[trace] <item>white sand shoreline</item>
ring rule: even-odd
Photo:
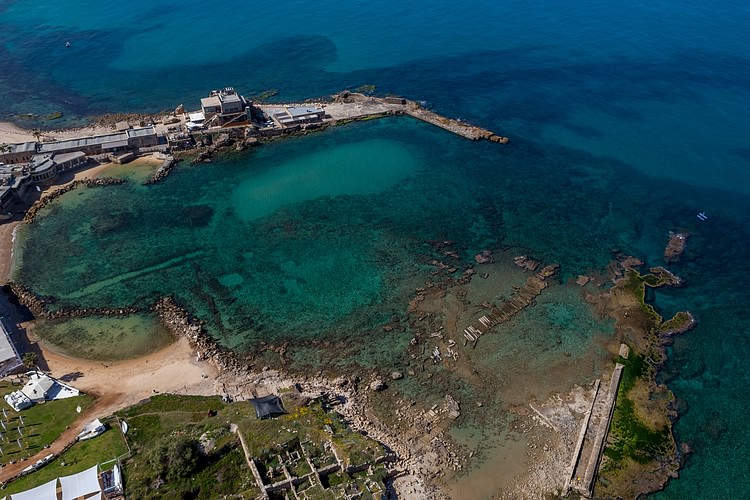
[[[40,134],[39,138],[41,142],[49,141],[69,139],[104,134],[114,132],[114,128],[95,125],[82,127],[66,128],[54,130],[40,130]],[[34,129],[27,129],[10,122],[4,122],[0,121],[0,144],[13,144],[27,142],[32,142],[37,140],[34,134]]]

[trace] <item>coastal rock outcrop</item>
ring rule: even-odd
[[[666,263],[678,262],[685,250],[688,237],[689,238],[690,234],[686,232],[670,232],[669,234],[670,238],[664,252],[664,259]]]

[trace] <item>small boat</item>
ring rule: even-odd
[[[71,42],[69,41],[67,41],[65,45],[67,47],[71,47]]]
[[[708,219],[708,216],[706,216],[705,212],[701,212],[697,214],[697,216],[700,220],[704,221]]]

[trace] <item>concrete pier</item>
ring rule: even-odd
[[[577,441],[568,471],[563,491],[563,496],[567,496],[570,490],[572,480],[576,470],[589,424],[599,390],[600,386],[600,378],[595,381],[594,393],[590,406],[582,422]]]
[[[611,422],[620,381],[624,365],[617,363],[613,372],[605,406],[606,412],[600,421],[592,452],[589,460],[584,479],[582,494],[588,498],[592,496],[594,488],[594,483],[601,459],[602,454]]]
[[[607,391],[600,390],[598,385],[592,404],[584,419],[577,444],[563,491],[565,495],[572,489],[587,498],[592,498],[595,482],[611,422],[624,365],[617,363],[614,368]]]

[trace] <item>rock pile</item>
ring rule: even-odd
[[[177,164],[179,160],[174,157],[170,155],[167,156],[162,164],[156,171],[151,178],[144,182],[145,185],[153,184],[159,182],[168,176],[171,171]]]
[[[156,313],[160,320],[170,331],[177,338],[183,337],[188,339],[191,347],[196,353],[199,359],[208,360],[216,364],[220,369],[229,371],[240,372],[245,366],[234,353],[219,345],[205,330],[200,321],[178,305],[171,296],[161,297],[150,309]]]
[[[101,316],[114,317],[125,316],[140,312],[140,309],[134,306],[118,308],[89,308],[49,310],[48,306],[52,303],[47,299],[38,296],[22,285],[10,282],[6,289],[16,298],[18,302],[28,308],[35,316],[47,319],[70,318],[75,318]]]
[[[206,163],[212,162],[211,161],[213,153],[213,148],[208,148],[205,150],[200,152],[191,162],[191,164]]]
[[[492,250],[483,250],[475,256],[475,261],[479,264],[486,264],[493,263],[494,259],[492,255]]]
[[[514,257],[514,264],[523,269],[528,271],[535,272],[537,268],[538,268],[540,264],[539,262],[528,257],[524,255],[520,256]]]

